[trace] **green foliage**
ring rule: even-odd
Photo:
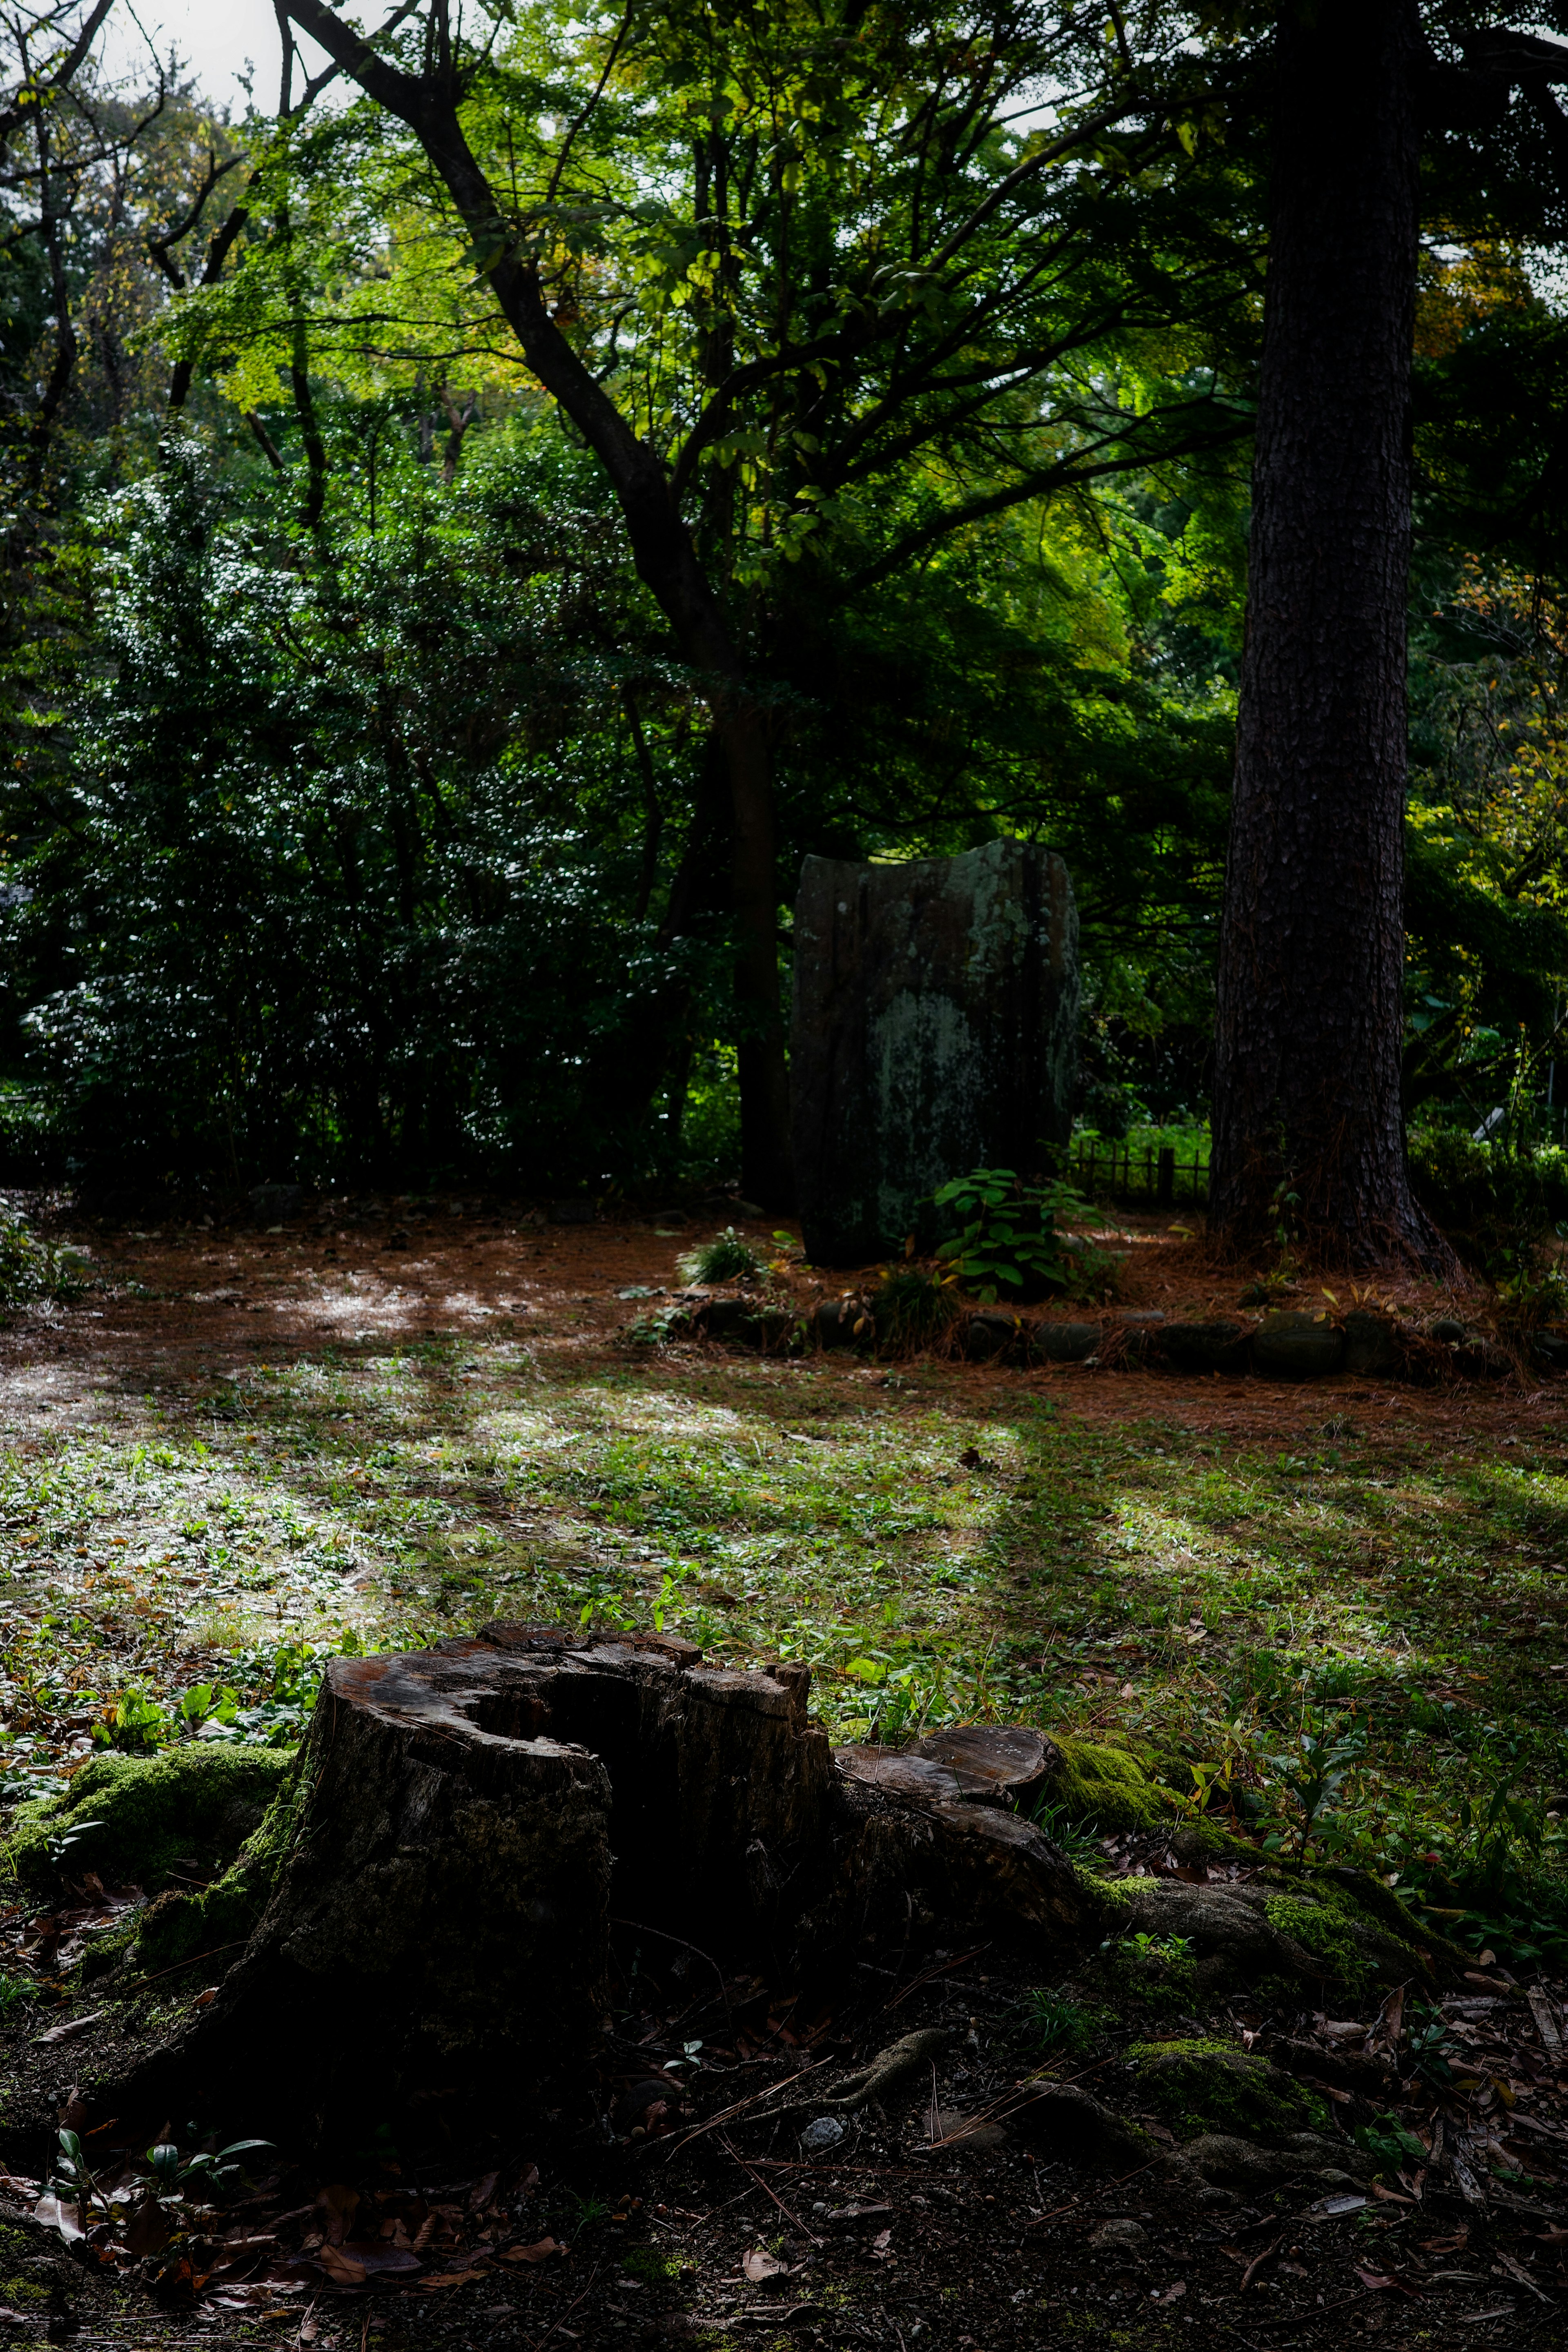
[[[1403,2125],[1395,2115],[1386,2112],[1371,2124],[1355,2126],[1352,2138],[1382,2171],[1396,2172],[1403,2168],[1426,2164],[1428,2152],[1418,2138]]]
[[[679,1267],[684,1279],[689,1283],[714,1284],[735,1279],[760,1279],[763,1265],[755,1248],[731,1226],[681,1257]]]
[[[39,1299],[68,1300],[81,1296],[80,1260],[47,1244],[33,1232],[24,1218],[11,1208],[0,1208],[0,1314]]]
[[[985,1303],[994,1304],[1000,1293],[1019,1301],[1039,1297],[1051,1289],[1067,1289],[1089,1273],[1085,1245],[1071,1241],[1058,1230],[1058,1220],[1091,1220],[1091,1206],[1065,1181],[1029,1183],[1007,1170],[982,1170],[942,1185],[933,1196],[935,1209],[960,1225],[958,1234],[939,1244],[938,1256],[951,1263],[954,1276]],[[1092,1253],[1097,1267],[1105,1254]]]

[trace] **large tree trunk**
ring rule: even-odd
[[[1281,1224],[1331,1255],[1363,1262],[1411,1255],[1429,1264],[1443,1248],[1408,1193],[1400,1107],[1407,571],[1410,536],[1409,396],[1417,222],[1417,89],[1422,42],[1415,0],[1291,0],[1279,17],[1272,217],[1234,809],[1219,963],[1211,1220],[1239,1242],[1268,1238]]]

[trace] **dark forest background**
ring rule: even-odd
[[[400,127],[340,88],[313,98],[300,68],[242,117],[216,111],[170,58],[118,82],[70,47],[79,9],[8,19],[9,164],[0,194],[0,1178],[65,1178],[99,1191],[304,1182],[646,1188],[731,1176],[737,1163],[729,814],[702,690],[635,572],[603,470],[522,366],[490,303],[486,268]],[[915,283],[920,208],[961,192],[971,211],[1096,99],[1108,37],[1055,10],[685,9],[584,26],[543,9],[492,12],[464,116],[492,172],[541,177],[557,318],[591,320],[596,367],[643,431],[678,446],[703,387],[789,342],[791,367],[690,451],[695,520],[768,717],[784,889],[808,852],[872,858],[947,854],[1009,832],[1058,846],[1079,893],[1086,988],[1084,1119],[1100,1130],[1203,1122],[1245,583],[1250,425],[1266,263],[1262,120],[1250,30],[1153,10],[1123,35],[1163,75],[1161,121],[1079,141],[1042,206],[975,241],[963,292]],[[1556,222],[1522,113],[1513,143],[1432,142],[1418,314],[1405,1109],[1435,1168],[1499,1105],[1517,1132],[1561,1141],[1565,1002],[1568,327]],[[915,323],[852,368],[812,359],[810,316],[877,318],[892,288]]]

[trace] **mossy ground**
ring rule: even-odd
[[[191,1742],[149,1758],[104,1753],[86,1763],[62,1795],[22,1808],[5,1849],[5,1860],[17,1876],[41,1886],[61,1875],[92,1870],[156,1887],[176,1865],[198,1868],[229,1861],[263,1820],[293,1768],[290,1755],[279,1749]]]
[[[1134,2045],[1127,2053],[1148,2104],[1184,2138],[1212,2133],[1252,2138],[1283,2138],[1295,2132],[1321,2128],[1327,2119],[1324,2104],[1289,2076],[1230,2043],[1194,2040]]]

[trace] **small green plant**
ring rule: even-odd
[[[961,1223],[959,1234],[939,1244],[938,1258],[951,1262],[957,1278],[984,1303],[994,1304],[1004,1292],[1016,1299],[1043,1296],[1048,1289],[1067,1289],[1082,1272],[1083,1248],[1069,1243],[1058,1228],[1061,1219],[1090,1219],[1091,1205],[1063,1181],[1031,1185],[1005,1169],[978,1171],[942,1186],[933,1196],[935,1209],[948,1212]]]
[[[50,1834],[45,1843],[50,1864],[58,1870],[62,1866],[71,1848],[90,1831],[103,1827],[101,1822],[94,1820],[74,1822],[67,1829]]]
[[[1121,1940],[1122,1948],[1131,1950],[1142,1959],[1166,1965],[1184,1960],[1191,1951],[1191,1939],[1170,1935],[1162,1937],[1141,1931]]]
[[[15,1977],[0,1973],[0,2021],[10,2015],[12,2011],[34,2000],[37,1996],[37,1987],[30,1978]]]
[[[1407,2046],[1415,2073],[1438,2091],[1447,2091],[1452,2088],[1452,2074],[1447,2059],[1447,2051],[1453,2045],[1448,2027],[1439,2015],[1427,2013],[1414,2019],[1407,2029]]]
[[[714,1284],[738,1278],[755,1279],[763,1274],[762,1261],[751,1244],[731,1226],[681,1257],[679,1263],[681,1275],[688,1283]]]
[[[1032,1816],[1033,1823],[1071,1861],[1087,1864],[1100,1862],[1101,1858],[1095,1821],[1078,1822],[1071,1819],[1065,1805],[1042,1800],[1037,1806]]]
[[[894,1352],[922,1348],[940,1339],[951,1326],[958,1311],[955,1274],[934,1275],[916,1265],[884,1267],[870,1301],[878,1339]]]
[[[132,1685],[109,1703],[93,1732],[94,1744],[133,1754],[151,1752],[177,1736],[175,1721],[156,1700]]]
[[[1093,2020],[1075,2000],[1058,1990],[1037,1987],[1025,1995],[1025,2006],[1035,2042],[1042,2053],[1053,2051],[1068,2052],[1081,2049],[1094,2038]]]
[[[1296,1809],[1297,1817],[1288,1829],[1271,1832],[1264,1840],[1266,1851],[1286,1852],[1293,1836],[1295,1866],[1303,1869],[1311,1843],[1325,1834],[1325,1817],[1335,1809],[1350,1778],[1365,1756],[1366,1736],[1363,1727],[1342,1716],[1331,1717],[1321,1708],[1314,1729],[1310,1698],[1304,1707],[1302,1721],[1289,1749],[1266,1759]]]
[[[82,1289],[79,1260],[45,1244],[18,1214],[9,1210],[0,1210],[0,1312],[45,1297],[64,1301],[79,1296]]]
[[[1426,2163],[1428,2152],[1420,2140],[1404,2126],[1394,2113],[1384,2113],[1369,2125],[1359,2126],[1352,2134],[1355,2141],[1380,2169],[1395,2171],[1407,2165]]]

